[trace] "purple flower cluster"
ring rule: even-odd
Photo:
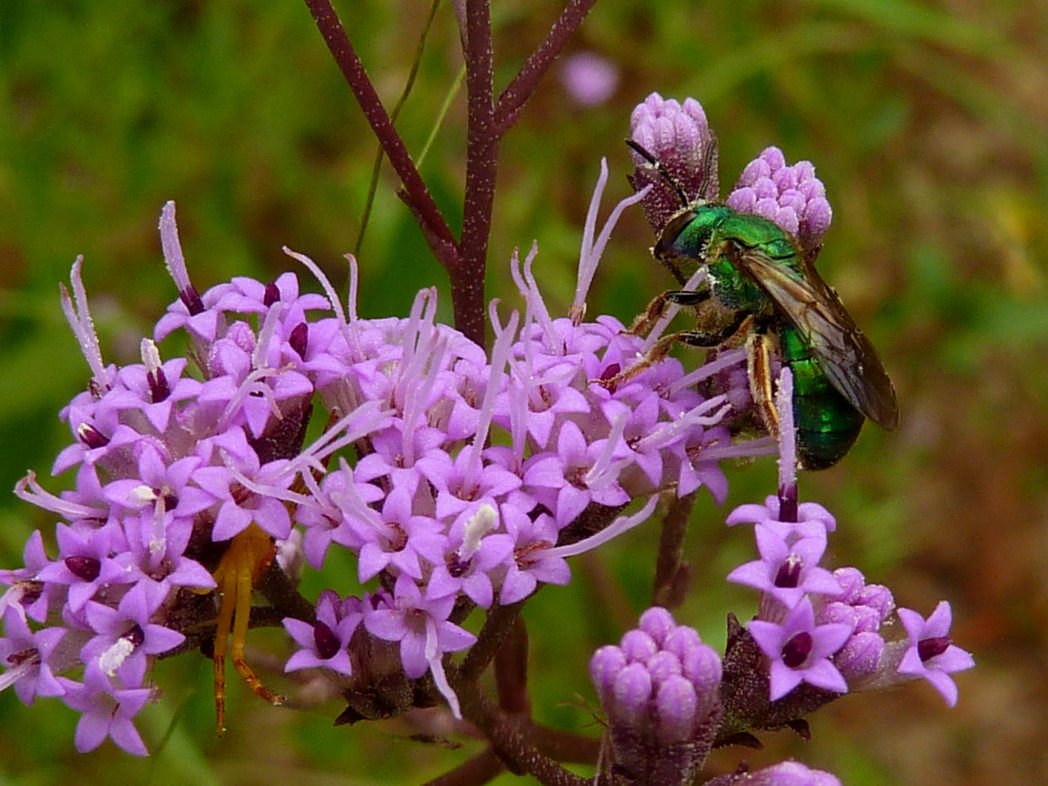
[[[604,646],[596,651],[590,662],[590,672],[608,721],[617,765],[633,779],[656,786],[690,783],[712,746],[721,719],[722,709],[719,693],[722,672],[720,658],[712,648],[704,644],[693,628],[676,624],[671,614],[663,608],[653,607],[642,613],[637,628],[624,634],[618,646]]]
[[[591,107],[605,103],[614,93],[620,83],[620,73],[614,62],[592,51],[582,51],[564,58],[561,65],[560,80],[568,96],[581,107]]]
[[[361,653],[399,647],[399,663],[408,680],[430,676],[456,715],[459,705],[443,668],[444,654],[465,650],[476,638],[459,625],[471,608],[518,603],[543,583],[564,584],[571,578],[566,557],[593,547],[650,516],[658,492],[671,488],[683,496],[705,485],[719,502],[728,490],[718,460],[737,453],[720,421],[727,409],[723,397],[703,398],[694,389],[704,371],[687,374],[675,359],[658,364],[619,385],[605,385],[644,352],[643,342],[610,316],[583,322],[587,287],[615,220],[637,196],[620,204],[598,236],[596,218],[605,167],[588,218],[572,318],[549,315],[532,272],[535,250],[512,270],[527,307],[502,323],[492,305],[496,341],[490,353],[436,320],[436,291],[422,290],[406,318],[360,320],[355,311],[355,282],[345,310],[312,260],[287,250],[319,279],[325,295],[304,293],[290,272],[267,284],[239,277],[200,294],[190,281],[176,231],[174,203],[167,203],[160,219],[161,246],[180,295],[141,347],[141,363],[120,367],[104,364],[75,262],[72,298],[63,290],[64,308],[92,372],[91,384],[61,412],[76,439],[55,461],[53,472],[75,471],[76,487],[55,497],[29,475],[15,490],[21,497],[58,515],[57,554],[48,556],[37,533],[26,545],[24,568],[0,572],[5,636],[0,638],[1,688],[13,683],[22,701],[54,695],[82,714],[77,749],[90,750],[108,736],[130,753],[146,752],[131,720],[153,693],[149,668],[155,657],[207,643],[202,627],[215,620],[221,594],[241,596],[249,587],[223,582],[245,571],[217,565],[225,552],[251,555],[246,571],[292,570],[298,542],[307,564],[320,571],[332,547],[354,553],[359,580],[380,585],[361,599],[323,592],[313,614],[290,615],[283,623],[298,646],[286,669],[320,668],[337,680],[363,670]],[[190,341],[189,356],[162,361],[158,344],[178,330]],[[306,434],[318,406],[326,410],[324,431],[307,445]],[[649,502],[631,516],[619,514],[637,498]]]
[[[677,626],[667,610],[655,607],[643,613],[638,628],[627,633],[618,646],[602,646],[591,658],[590,672],[607,719],[615,766],[629,777],[659,786],[692,782],[712,747],[732,743],[758,744],[751,731],[789,726],[806,733],[805,715],[844,692],[879,689],[924,676],[938,689],[951,707],[957,702],[957,690],[950,673],[974,666],[971,656],[950,641],[950,606],[943,601],[928,620],[905,608],[897,611],[907,637],[888,637],[895,605],[888,588],[868,583],[856,568],[841,568],[831,572],[820,564],[837,521],[822,505],[798,502],[792,410],[792,375],[788,366],[780,372],[775,403],[781,427],[779,493],[760,504],[741,505],[727,517],[727,524],[753,523],[760,558],[732,570],[727,580],[760,589],[759,613],[745,629],[729,614],[728,641],[723,661],[689,628]],[[720,784],[836,784],[837,778],[791,761],[753,772],[742,769],[709,782]]]
[[[752,522],[760,558],[734,569],[727,580],[761,590],[759,614],[746,628],[766,658],[771,702],[784,698],[803,682],[832,693],[878,688],[920,677],[927,678],[953,707],[958,692],[949,674],[975,665],[970,654],[952,644],[948,636],[950,620],[949,604],[943,601],[928,621],[909,609],[897,610],[908,635],[904,641],[885,639],[895,607],[891,592],[884,586],[866,583],[859,569],[847,567],[830,572],[819,564],[826,550],[828,534],[836,529],[835,517],[815,502],[796,504],[796,489],[791,470],[795,463],[793,439],[783,439],[781,461],[780,496],[769,496],[764,505],[749,504],[738,507],[727,517],[727,525]],[[777,411],[784,434],[792,434],[792,381],[787,367],[780,377]]]

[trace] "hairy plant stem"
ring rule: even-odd
[[[516,121],[519,112],[596,0],[570,0],[545,39],[498,98],[497,107],[494,100],[490,0],[467,0],[461,25],[467,85],[467,160],[462,235],[457,242],[395,129],[329,0],[305,0],[316,24],[404,187],[399,194],[415,217],[433,254],[449,274],[455,327],[476,343],[484,345],[486,324],[484,280],[491,225],[500,138]]]
[[[469,0],[457,5],[465,64],[467,96],[466,165],[462,233],[458,242],[438,209],[349,40],[329,0],[306,0],[317,26],[404,187],[399,194],[416,219],[431,250],[449,275],[455,327],[472,340],[484,346],[486,321],[484,281],[491,226],[501,136],[516,123],[519,112],[596,0],[570,0],[547,36],[495,102],[490,0]],[[492,748],[432,783],[446,785],[484,783],[505,767],[517,773],[529,773],[548,786],[582,786],[588,782],[557,765],[555,758],[595,761],[597,741],[551,730],[540,730],[530,721],[527,691],[527,633],[519,613],[523,602],[491,609],[477,641],[457,669],[449,664],[448,677],[461,700],[464,717],[474,723],[490,741]],[[481,691],[476,680],[494,659],[501,706],[496,706]]]
[[[500,135],[510,128],[515,123],[521,109],[534,91],[538,83],[563,49],[570,37],[581,24],[597,0],[570,0],[553,26],[546,38],[530,56],[520,70],[499,96],[495,109],[495,121]]]
[[[474,680],[484,671],[494,658],[504,639],[512,629],[518,617],[524,601],[506,606],[496,605],[490,610],[476,641],[469,650],[460,668],[460,676],[466,680]]]
[[[415,166],[404,144],[396,130],[329,0],[305,0],[317,26],[371,127],[403,184],[408,199],[417,218],[424,223],[424,232],[437,259],[449,270],[462,265],[454,237]]]
[[[449,674],[460,700],[463,716],[477,727],[491,743],[493,749],[510,771],[516,774],[530,774],[545,786],[585,786],[593,781],[576,775],[565,769],[552,758],[543,753],[534,728],[525,716],[508,713],[499,708],[482,693],[475,682],[464,682]]]
[[[687,563],[683,561],[683,547],[689,518],[698,495],[694,492],[683,497],[674,496],[663,518],[652,598],[652,605],[673,608],[678,605],[683,594],[681,584],[686,581],[688,572]]]
[[[462,236],[459,249],[463,260],[462,270],[449,270],[453,292],[459,292],[453,303],[456,327],[479,344],[484,344],[485,307],[484,278],[497,170],[499,137],[494,120],[493,83],[493,60],[489,0],[467,0],[464,51],[466,68],[467,116],[466,177]]]

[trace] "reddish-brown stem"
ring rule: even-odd
[[[546,38],[527,60],[518,73],[500,95],[495,110],[495,120],[497,132],[501,137],[515,122],[520,110],[533,93],[537,84],[563,49],[568,39],[580,25],[597,0],[570,0],[553,26]]]
[[[508,605],[496,605],[489,612],[476,642],[469,650],[460,667],[460,676],[467,681],[477,679],[491,662],[505,638],[512,629],[523,605],[523,601]]]
[[[576,775],[560,766],[557,762],[540,752],[534,732],[529,723],[521,716],[510,715],[501,710],[483,695],[475,682],[463,682],[454,678],[452,683],[459,697],[464,718],[473,723],[490,741],[493,748],[511,771],[517,774],[528,773],[545,786],[586,786],[593,781]]]
[[[305,0],[320,32],[352,91],[367,120],[403,184],[414,211],[426,228],[424,234],[438,260],[450,271],[460,268],[461,261],[454,237],[424,183],[349,40],[336,13],[328,0]]]
[[[530,700],[527,689],[528,644],[527,628],[522,617],[517,616],[513,626],[499,648],[495,660],[495,675],[500,707],[507,712],[526,715],[530,713]]]
[[[466,0],[465,49],[468,130],[467,135],[467,163],[462,236],[459,248],[463,262],[461,270],[451,271],[451,284],[456,327],[468,337],[483,345],[485,324],[484,281],[498,158],[498,136],[494,121],[493,70],[489,0]]]
[[[493,749],[488,748],[454,769],[425,783],[424,786],[477,786],[491,781],[499,774],[505,770],[505,765]]]
[[[689,517],[696,501],[696,492],[682,497],[674,497],[663,519],[652,599],[652,605],[673,608],[678,582],[682,569],[683,546]]]

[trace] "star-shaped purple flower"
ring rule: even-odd
[[[727,580],[732,582],[754,587],[772,596],[787,608],[792,608],[807,594],[837,595],[841,592],[841,588],[830,572],[817,565],[826,548],[825,533],[820,537],[801,538],[791,545],[777,532],[766,526],[759,524],[754,528],[761,558],[738,567],[729,573]]]
[[[941,601],[926,621],[918,612],[899,607],[897,613],[908,635],[910,646],[904,654],[898,666],[899,673],[927,679],[944,698],[948,706],[953,707],[957,703],[958,689],[949,674],[971,668],[976,664],[970,653],[953,644],[948,634],[952,623],[952,611],[948,601]]]
[[[364,622],[368,631],[377,638],[400,642],[400,654],[405,673],[410,679],[417,679],[430,670],[439,689],[444,696],[456,717],[461,717],[456,696],[448,683],[441,661],[444,653],[458,651],[472,645],[477,637],[448,620],[456,599],[454,595],[427,599],[414,581],[402,573],[396,581],[392,608],[379,608],[365,613]]]
[[[283,619],[284,627],[301,648],[290,657],[285,666],[287,672],[308,668],[329,668],[348,677],[352,672],[348,647],[350,639],[362,620],[363,612],[344,613],[349,604],[343,604],[334,591],[324,590],[318,598],[316,606],[316,621],[312,624],[293,618]]]
[[[124,584],[136,581],[140,574],[133,564],[127,551],[123,533],[115,522],[98,529],[57,524],[56,531],[60,558],[41,569],[36,578],[43,581],[69,585],[68,604],[71,611],[77,612],[102,588],[110,584]]]
[[[770,700],[775,701],[787,694],[803,681],[820,688],[841,693],[848,692],[847,682],[828,658],[842,647],[852,633],[851,627],[841,623],[816,625],[811,601],[805,598],[789,612],[781,624],[758,620],[751,621],[746,628],[769,660]]]
[[[57,678],[65,690],[62,700],[68,707],[83,713],[77,726],[74,739],[76,748],[79,752],[84,753],[94,750],[108,737],[124,750],[135,755],[144,756],[149,754],[132,720],[150,698],[152,692],[150,688],[119,689],[113,690],[100,672],[88,669],[83,683],[62,677]]]
[[[9,606],[4,614],[5,637],[0,638],[0,664],[5,670],[0,676],[0,692],[13,684],[19,699],[27,705],[31,705],[37,695],[48,697],[58,696],[63,693],[63,688],[55,679],[49,661],[50,656],[66,633],[65,629],[57,627],[48,627],[33,633],[18,606]]]
[[[184,641],[184,635],[165,626],[151,622],[151,618],[165,598],[166,590],[163,586],[140,581],[126,593],[116,608],[91,601],[85,607],[86,621],[97,634],[82,647],[80,654],[88,672],[97,671],[108,680],[115,676],[120,678],[122,687],[137,688],[143,684],[149,656],[160,654],[174,648]]]

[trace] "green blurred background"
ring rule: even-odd
[[[848,784],[1022,784],[1048,781],[1048,373],[1045,206],[1048,189],[1048,9],[1044,1],[791,0],[777,3],[601,0],[568,50],[601,54],[619,70],[618,89],[600,106],[579,106],[551,72],[503,142],[487,288],[508,308],[520,306],[505,264],[515,246],[540,245],[536,266],[552,311],[562,314],[571,300],[582,224],[602,155],[613,169],[606,204],[627,194],[625,137],[631,108],[650,92],[700,99],[721,141],[721,185],[726,192],[745,163],[770,143],[815,164],[836,212],[819,267],[878,346],[899,391],[903,424],[890,436],[872,426],[838,468],[802,478],[801,498],[821,501],[839,517],[830,560],[863,568],[869,580],[890,584],[899,603],[928,613],[941,597],[953,601],[956,641],[974,653],[979,668],[959,676],[961,703],[950,711],[926,684],[842,700],[812,716],[811,742],[783,733],[764,736],[767,751],[719,751],[712,765],[729,770],[742,758],[757,766],[791,755],[834,772]],[[87,382],[87,369],[61,316],[56,288],[79,253],[106,358],[115,362],[137,362],[138,342],[175,294],[162,266],[156,225],[162,203],[174,198],[189,270],[201,290],[236,274],[267,278],[297,266],[279,251],[283,244],[314,257],[340,286],[359,228],[376,145],[302,3],[100,2],[2,0],[0,11],[0,436],[0,487],[10,488],[29,467],[44,475],[69,437],[56,412]],[[188,656],[159,664],[163,700],[143,713],[140,729],[155,755],[142,761],[106,745],[86,757],[72,749],[76,714],[52,700],[25,709],[11,691],[0,694],[0,784],[103,783],[415,783],[435,776],[480,749],[413,742],[402,722],[331,728],[337,705],[296,713],[267,708],[231,678],[230,733],[215,739],[209,662]],[[655,531],[628,534],[594,559],[576,560],[571,588],[546,588],[530,604],[533,700],[540,721],[597,735],[585,669],[589,652],[631,627],[650,590]],[[445,284],[385,168],[360,258],[362,315],[404,314],[419,287]],[[698,504],[687,550],[695,567],[694,592],[677,616],[720,646],[725,611],[751,616],[755,598],[724,585],[723,575],[752,554],[748,534],[722,527],[723,514],[705,495]],[[392,106],[406,80],[428,6],[419,0],[362,0],[335,4],[382,97]],[[626,321],[671,282],[647,255],[652,236],[637,209],[623,219],[608,248],[590,299],[590,314],[612,313]],[[451,4],[439,10],[399,128],[411,152],[421,150],[461,65]],[[504,86],[556,17],[555,1],[495,4],[496,88]],[[464,97],[456,96],[421,170],[452,224],[462,215]],[[18,567],[26,536],[35,527],[54,530],[51,518],[10,497],[0,504],[0,565]],[[774,490],[773,461],[731,470],[731,507]],[[281,639],[252,633],[252,643],[283,653]]]

